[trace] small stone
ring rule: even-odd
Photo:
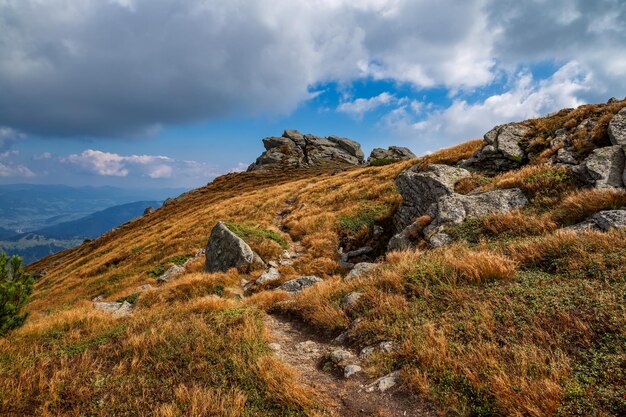
[[[323,281],[323,280],[318,277],[314,276],[303,276],[288,281],[282,284],[278,289],[281,290],[294,293],[300,292],[304,289]]]
[[[136,289],[139,291],[146,291],[150,290],[154,288],[152,285],[148,284],[143,284]]]
[[[161,276],[157,277],[157,281],[162,283],[167,282],[172,278],[173,278],[181,274],[185,271],[185,268],[181,266],[175,265],[166,270]]]
[[[354,265],[353,269],[346,275],[345,280],[349,280],[357,278],[367,274],[378,265],[374,263],[365,262],[361,262]]]
[[[330,361],[336,365],[340,365],[342,364],[349,359],[353,358],[353,354],[346,350],[342,349],[336,349],[331,352],[329,356]]]
[[[347,365],[344,369],[344,378],[348,378],[362,371],[362,369],[360,366],[353,364],[349,364],[351,365]]]
[[[297,350],[309,353],[316,353],[318,350],[318,344],[314,342],[309,340],[307,341],[301,342],[297,344],[295,346]]]
[[[276,352],[280,351],[281,349],[281,345],[277,343],[269,343],[268,346],[271,349]]]
[[[256,285],[260,285],[264,283],[278,280],[281,276],[280,272],[275,268],[271,267],[269,270],[264,273],[256,280]]]
[[[369,392],[377,391],[384,392],[398,384],[400,381],[400,375],[398,371],[395,371],[391,373],[378,379],[371,384],[366,387],[364,391]]]

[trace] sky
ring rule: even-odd
[[[497,124],[540,116],[562,108],[626,97],[626,0],[57,0],[0,0],[0,183],[47,183],[77,185],[108,185],[145,188],[202,186],[220,174],[243,170],[263,151],[261,139],[291,129],[323,136],[333,134],[359,141],[367,155],[373,147],[406,146],[419,155],[481,136]]]

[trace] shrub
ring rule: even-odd
[[[391,164],[395,162],[397,162],[398,161],[390,158],[378,158],[373,160],[370,163],[371,166],[383,166]]]
[[[3,253],[0,253],[0,336],[12,329],[21,326],[27,318],[28,313],[20,314],[29,297],[32,292],[34,280],[30,275],[25,273],[21,266],[22,259],[17,256],[10,257]]]

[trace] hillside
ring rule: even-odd
[[[28,307],[31,314],[26,324],[0,340],[0,414],[10,416],[102,415],[131,416],[322,416],[402,415],[523,416],[626,415],[626,232],[623,227],[604,227],[600,220],[623,214],[625,202],[623,137],[615,134],[626,100],[563,110],[547,117],[498,127],[479,139],[419,158],[380,166],[288,168],[228,174],[94,240],[38,261],[28,268],[40,277]],[[204,256],[196,256],[220,220],[280,274],[257,281],[267,269],[253,266],[214,273],[204,272]],[[98,311],[91,299],[132,303],[132,313]],[[315,276],[324,280],[294,294],[284,283],[301,276]],[[355,377],[343,378],[347,361],[363,369]],[[184,265],[164,283],[157,279],[173,265]]]

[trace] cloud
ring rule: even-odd
[[[384,92],[376,96],[369,98],[358,98],[352,101],[347,101],[342,103],[337,107],[337,111],[346,113],[358,119],[361,119],[365,113],[373,110],[382,106],[388,105],[398,101],[391,93]]]
[[[521,2],[512,0],[433,1],[419,0],[184,0],[83,0],[75,3],[64,0],[0,1],[0,124],[16,130],[47,136],[105,136],[148,135],[163,126],[235,116],[282,115],[292,112],[299,104],[314,97],[326,82],[350,83],[363,79],[386,80],[409,85],[415,90],[444,87],[454,97],[460,91],[470,91],[490,86],[504,74],[516,74],[521,67],[543,62],[559,65],[575,61],[589,73],[592,88],[578,92],[584,100],[597,100],[626,93],[626,2],[618,0],[566,0]]]
[[[420,144],[432,144],[438,147],[457,143],[481,136],[490,129],[499,124],[540,116],[562,108],[576,107],[582,103],[578,96],[591,88],[593,81],[591,75],[575,62],[570,62],[562,67],[550,78],[543,80],[534,80],[530,73],[522,72],[516,75],[514,84],[511,89],[500,94],[492,95],[481,101],[473,103],[460,99],[454,100],[449,107],[429,112],[426,118],[420,118],[413,107],[407,105],[398,107],[383,117],[382,123],[400,136],[408,137]]]
[[[6,151],[12,147],[15,143],[22,139],[26,138],[26,135],[18,132],[14,129],[7,127],[0,126],[0,151]]]
[[[62,163],[77,168],[79,171],[99,176],[118,177],[137,176],[155,179],[168,179],[174,176],[181,179],[185,178],[212,177],[216,175],[215,167],[196,161],[177,160],[166,156],[154,155],[130,155],[126,156],[115,153],[105,152],[98,150],[88,149],[79,154],[74,154],[58,159]]]

